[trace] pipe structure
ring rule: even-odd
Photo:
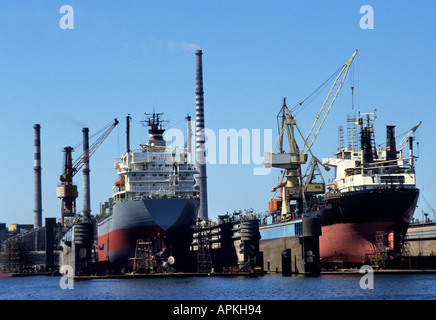
[[[131,150],[130,149],[130,122],[131,118],[129,113],[128,116],[126,118],[126,151],[128,154]]]
[[[192,135],[191,120],[191,116],[189,115],[188,114],[186,118],[187,122],[187,132],[186,147],[189,158],[189,161],[191,161],[192,157]]]
[[[410,168],[411,172],[415,172],[414,168],[414,164],[413,147],[413,136],[412,136],[408,138],[409,144],[409,148]]]
[[[198,173],[198,183],[200,190],[200,203],[198,217],[202,220],[208,219],[207,183],[206,164],[206,159],[204,115],[204,98],[203,85],[202,50],[196,50],[195,54],[196,56],[196,158]]]
[[[83,128],[82,133],[83,131],[83,137],[84,165],[82,170],[83,174],[83,191],[84,195],[83,210],[83,216],[89,219],[91,211],[90,206],[90,180],[89,157],[89,128]]]
[[[42,198],[41,175],[41,161],[40,128],[40,124],[35,124],[34,127],[34,180],[35,178],[34,185],[34,228],[38,228],[42,227]]]

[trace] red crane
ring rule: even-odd
[[[62,217],[62,226],[64,223],[64,217],[72,217],[76,215],[76,199],[78,196],[77,186],[73,184],[73,177],[83,166],[86,161],[90,158],[103,142],[119,122],[114,118],[114,122],[107,127],[100,130],[100,132],[105,130],[101,136],[86,150],[84,151],[82,155],[73,162],[72,157],[73,148],[69,146],[64,148],[63,172],[60,177],[60,183],[57,187],[57,197],[63,200],[61,209]]]

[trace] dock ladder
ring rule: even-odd
[[[210,246],[209,237],[207,236],[199,236],[198,241],[197,262],[197,272],[200,273],[210,273],[212,270],[212,260],[210,252]]]
[[[133,261],[133,273],[146,272],[153,272],[153,258],[151,246],[151,242],[148,242],[141,239],[137,239],[135,254]]]

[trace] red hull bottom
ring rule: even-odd
[[[152,242],[153,247],[156,251],[165,250],[165,231],[157,226],[146,226],[148,227],[128,228],[114,230],[106,234],[98,236],[98,242],[99,248],[98,255],[99,261],[109,261],[117,263],[120,262],[125,263],[125,261],[128,257],[132,257],[136,248],[136,243],[138,239],[143,239],[141,240]]]
[[[365,223],[348,223],[331,225],[322,227],[322,235],[319,239],[321,263],[332,263],[340,261],[347,263],[357,263],[363,264],[365,261],[365,255],[374,251],[376,243],[376,232],[381,231],[388,235],[389,245],[392,246],[393,240],[392,222],[367,222]]]

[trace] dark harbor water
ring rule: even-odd
[[[436,274],[375,274],[373,280],[373,289],[362,289],[360,284],[362,275],[324,275],[317,277],[307,277],[301,276],[283,277],[279,275],[268,275],[256,277],[204,277],[172,278],[100,279],[73,281],[73,289],[62,289],[61,284],[67,284],[61,277],[43,276],[0,278],[0,300],[431,300],[436,299]]]

